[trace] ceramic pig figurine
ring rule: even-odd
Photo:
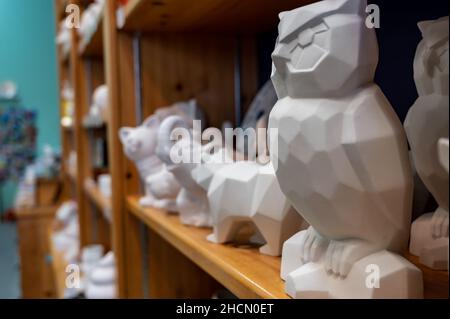
[[[419,27],[422,32],[423,38],[417,49],[414,64],[414,77],[419,96],[415,103],[409,111],[405,123],[405,127],[410,144],[412,157],[419,177],[436,200],[439,206],[435,212],[422,215],[413,223],[411,230],[410,252],[420,257],[420,261],[429,267],[436,269],[447,269],[448,265],[449,201],[449,182],[448,173],[439,161],[439,156],[436,146],[440,138],[449,138],[449,95],[448,91],[449,69],[449,18],[445,17],[434,21],[427,21],[419,23]]]
[[[423,296],[421,271],[397,254],[407,247],[409,233],[413,186],[406,139],[403,128],[386,97],[373,81],[378,59],[378,48],[375,30],[365,27],[367,1],[363,0],[325,0],[280,14],[279,36],[272,56],[273,64],[272,79],[279,98],[270,115],[269,128],[278,130],[278,134],[270,134],[270,154],[281,189],[296,209],[311,226],[292,237],[283,245],[282,276],[286,281],[286,292],[296,298],[403,298]],[[377,271],[378,285],[366,284],[370,271]]]

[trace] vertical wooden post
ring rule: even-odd
[[[120,125],[119,81],[118,72],[118,62],[117,38],[118,34],[116,24],[116,0],[106,1],[103,24],[104,42],[104,56],[106,81],[109,92],[109,115],[108,131],[110,168],[110,172],[112,180],[112,194],[111,198],[113,222],[112,223],[112,244],[116,258],[118,278],[117,282],[118,286],[118,294],[119,298],[127,298],[126,282],[124,242],[124,228],[125,222],[124,215],[125,211],[124,200],[123,175],[122,148],[118,137],[118,133]]]

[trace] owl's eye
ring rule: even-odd
[[[325,32],[328,30],[328,26],[323,22],[311,28],[306,29],[301,32],[300,32],[299,36],[298,41],[301,47],[305,47],[313,43],[315,35],[320,33]]]

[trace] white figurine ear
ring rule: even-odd
[[[428,20],[426,21],[422,21],[418,23],[418,27],[420,30],[423,36],[424,37],[425,37],[425,33],[427,29],[433,22],[433,21]]]
[[[284,19],[282,18],[286,16],[288,12],[284,11],[286,12],[280,12],[278,16],[280,20],[280,21]]]
[[[133,129],[133,128],[128,127],[124,127],[119,130],[119,136],[122,142],[126,141],[125,140],[129,135]]]
[[[145,120],[142,125],[143,126],[150,129],[151,128],[156,128],[160,125],[160,121],[158,117],[154,115],[152,115]]]

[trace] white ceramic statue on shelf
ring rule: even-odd
[[[180,115],[188,125],[192,126],[192,122],[197,116],[202,118],[202,113],[194,100],[183,103],[178,103],[170,107],[158,109],[155,114],[146,119],[142,125],[136,128],[125,127],[120,129],[119,135],[123,145],[126,156],[131,160],[135,162],[142,180],[145,184],[145,196],[140,199],[140,205],[147,207],[153,207],[172,212],[177,211],[176,199],[180,190],[180,185],[172,173],[168,171],[165,165],[159,158],[156,153],[158,134],[161,122],[167,117],[171,115]]]
[[[365,27],[367,1],[363,0],[326,0],[280,14],[279,36],[273,55],[273,71],[272,78],[279,100],[270,114],[269,127],[278,130],[278,134],[270,134],[270,154],[281,189],[296,209],[311,226],[288,240],[283,247],[281,277],[286,280],[286,292],[294,298],[397,298],[422,297],[422,275],[419,269],[397,254],[407,247],[409,234],[412,197],[412,183],[406,139],[403,128],[387,99],[373,80],[378,60],[378,48],[375,30]]]
[[[136,128],[122,128],[120,131],[120,136],[126,156],[136,163],[141,179],[145,184],[145,196],[140,199],[140,205],[147,207],[153,207],[170,211],[176,211],[176,198],[180,190],[180,186],[174,177],[172,173],[167,170],[162,162],[156,154],[157,138],[160,122],[158,116],[154,115],[146,119],[142,125]]]
[[[448,265],[449,193],[449,179],[447,171],[441,164],[436,146],[440,138],[448,138],[449,122],[449,51],[449,18],[445,17],[434,21],[427,21],[419,23],[423,38],[418,47],[414,62],[414,76],[419,97],[408,113],[405,123],[405,127],[410,144],[413,160],[418,174],[439,205],[438,209],[433,213],[424,214],[414,221],[411,230],[410,253],[419,256],[422,263],[434,269],[447,269]]]
[[[117,298],[116,272],[116,268],[115,257],[113,252],[109,252],[104,256],[90,272],[88,276],[86,284],[85,293],[87,299],[112,299]]]
[[[192,177],[191,173],[199,164],[201,157],[201,152],[205,151],[210,148],[212,142],[202,147],[200,135],[202,131],[194,132],[181,116],[168,116],[162,123],[159,131],[157,153],[159,157],[166,166],[167,170],[173,174],[181,186],[181,190],[176,199],[177,210],[180,215],[180,219],[183,224],[199,227],[210,227],[212,221],[206,192],[200,187]],[[188,134],[175,141],[171,133],[176,133],[176,128],[183,128]],[[171,153],[175,153],[180,157],[177,162],[174,162]],[[195,156],[199,157],[196,162]]]
[[[108,101],[108,89],[107,85],[101,85],[95,89],[92,98],[92,105],[90,106],[89,113],[84,117],[83,122],[84,126],[89,127],[98,127],[103,125],[106,119],[106,113]]]
[[[215,243],[224,243],[233,241],[242,226],[249,223],[253,224],[265,241],[265,245],[260,248],[261,253],[274,256],[280,256],[283,242],[302,228],[303,220],[298,213],[294,210],[281,191],[271,164],[261,165],[255,162],[242,161],[229,164],[225,164],[215,171],[211,178],[202,181],[198,176],[198,172],[194,171],[194,176],[207,191],[213,219],[213,233],[208,236],[208,240]]]

